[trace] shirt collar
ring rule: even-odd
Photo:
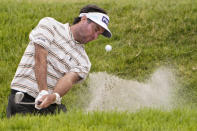
[[[76,44],[81,44],[79,42],[74,39],[73,33],[72,33],[68,22],[67,24],[66,22],[65,26],[68,30],[68,32],[70,39],[71,40]]]

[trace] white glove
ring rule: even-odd
[[[58,93],[54,93],[56,96],[56,101],[55,99],[54,103],[59,104],[61,104],[61,99],[62,99]]]
[[[40,110],[41,108],[38,107],[40,100],[42,97],[42,96],[50,94],[49,93],[49,92],[45,90],[42,90],[38,95],[35,100],[35,108]]]

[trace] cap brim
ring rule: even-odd
[[[105,29],[105,31],[101,34],[104,36],[109,38],[113,35],[112,34],[108,28],[106,24],[102,23],[101,22],[94,19],[88,18],[91,20]]]
[[[107,30],[106,28],[105,31],[101,34],[104,36],[110,38],[112,37],[112,35],[109,29]]]

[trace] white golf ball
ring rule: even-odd
[[[112,46],[110,45],[106,45],[105,48],[106,51],[108,52],[112,50]]]

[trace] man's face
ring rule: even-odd
[[[89,42],[97,39],[99,35],[103,33],[104,32],[104,28],[103,28],[94,22],[89,20],[86,18],[84,18],[82,23],[79,34],[80,34],[80,43],[85,44]]]

